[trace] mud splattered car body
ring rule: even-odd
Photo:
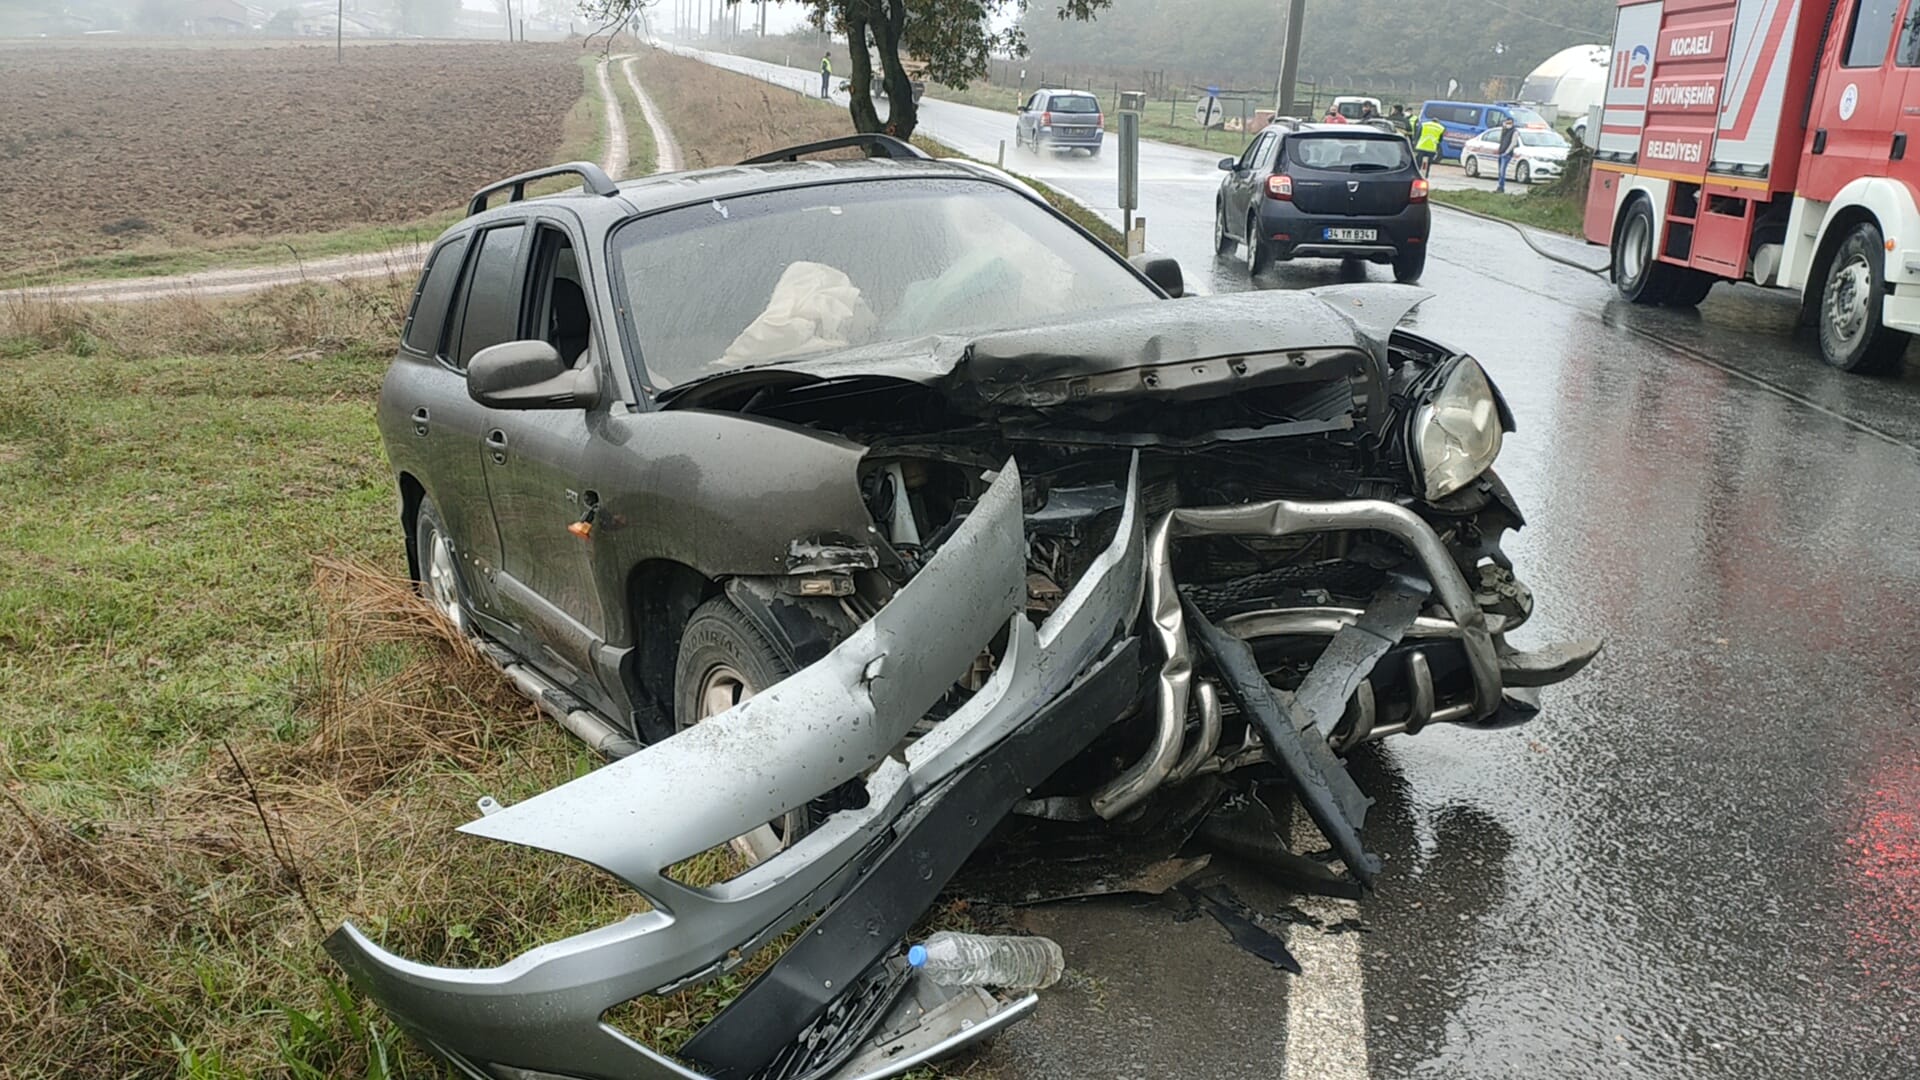
[[[1532,716],[1531,689],[1569,676],[1594,655],[1594,642],[1522,654],[1504,643],[1532,607],[1498,542],[1523,519],[1490,467],[1512,418],[1473,360],[1398,328],[1424,293],[1391,285],[1177,300],[1002,174],[875,140],[884,157],[860,162],[768,162],[614,186],[589,170],[582,193],[479,210],[435,251],[380,411],[418,577],[541,707],[618,759],[588,776],[462,826],[462,832],[588,861],[647,897],[652,911],[479,970],[436,969],[391,955],[350,924],[328,941],[342,967],[409,1030],[475,1077],[877,1077],[897,1074],[1020,1018],[1034,1001],[929,986],[902,963],[901,939],[965,859],[1009,813],[1124,821],[1203,778],[1283,774],[1361,882],[1379,868],[1361,837],[1366,802],[1337,755],[1364,742],[1442,722],[1497,726]],[[807,932],[672,1059],[601,1021],[612,1006],[713,978],[812,916]],[[703,888],[673,880],[669,867],[728,842],[752,860],[738,878]]]

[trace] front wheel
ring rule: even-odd
[[[1898,368],[1910,339],[1909,334],[1886,327],[1881,320],[1881,301],[1885,293],[1883,258],[1886,245],[1881,232],[1871,221],[1855,225],[1834,253],[1820,294],[1818,323],[1821,348],[1825,362],[1845,372],[1861,374],[1886,374]]]
[[[794,667],[731,600],[719,596],[695,610],[683,631],[676,665],[674,698],[676,730],[684,730],[728,711],[790,675]],[[813,820],[804,806],[732,840],[731,847],[750,865],[755,865],[785,849],[809,831]]]
[[[1426,254],[1424,245],[1397,253],[1392,263],[1395,282],[1409,284],[1418,281],[1423,274]]]
[[[1217,202],[1215,227],[1216,235],[1216,253],[1220,255],[1226,255],[1232,252],[1235,242],[1228,231],[1225,219],[1224,205]]]
[[[1471,178],[1479,178],[1480,174],[1477,156],[1468,155],[1463,158],[1463,167],[1466,175]]]
[[[1522,185],[1530,185],[1532,181],[1532,171],[1529,163],[1523,160],[1516,166],[1515,175],[1516,182]]]
[[[424,498],[415,515],[415,554],[418,567],[417,585],[421,593],[459,634],[471,634],[471,624],[463,605],[464,587],[459,575],[458,551],[432,499]]]

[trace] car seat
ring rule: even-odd
[[[590,336],[591,318],[583,290],[578,282],[567,278],[554,278],[549,313],[549,327],[548,340],[570,366],[576,366],[587,351]]]

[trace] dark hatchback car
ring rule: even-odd
[[[1500,543],[1522,515],[1491,467],[1513,418],[1475,360],[1400,327],[1424,293],[1387,283],[1182,299],[1167,264],[1130,264],[1005,173],[862,135],[721,168],[614,183],[586,164],[582,191],[518,199],[541,171],[490,187],[433,248],[379,402],[379,425],[398,489],[397,518],[421,587],[543,711],[618,760],[507,807],[488,799],[460,833],[585,861],[648,901],[644,912],[536,947],[495,968],[436,967],[402,958],[350,923],[327,938],[330,955],[410,1032],[474,1078],[760,1077],[880,1080],[998,1030],[1032,1011],[1035,995],[939,986],[915,973],[903,940],[962,863],[1013,814],[1033,824],[1196,820],[1255,784],[1288,780],[1358,882],[1384,869],[1361,837],[1368,801],[1338,757],[1368,742],[1443,725],[1502,727],[1535,714],[1535,690],[1578,671],[1596,643],[1522,652],[1506,641],[1533,608]],[[617,1004],[711,984],[781,940],[792,944],[669,1058],[602,1021]],[[744,868],[723,883],[681,879],[686,860],[731,845]],[[854,144],[877,156],[857,161],[795,159]]]
[[[1411,283],[1423,274],[1429,231],[1428,182],[1417,170],[1409,141],[1402,135],[1353,125],[1309,125],[1293,131],[1263,130],[1239,158],[1223,158],[1218,165],[1226,173],[1215,202],[1217,251],[1225,256],[1241,244],[1249,274],[1259,274],[1274,262],[1308,258],[1354,260],[1391,264],[1396,282]]]

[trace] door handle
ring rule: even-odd
[[[413,428],[416,436],[424,437],[429,434],[429,411],[427,407],[423,406],[416,409],[412,415]]]
[[[499,429],[489,431],[484,441],[493,461],[497,465],[504,465],[506,460],[507,440],[505,433]]]

